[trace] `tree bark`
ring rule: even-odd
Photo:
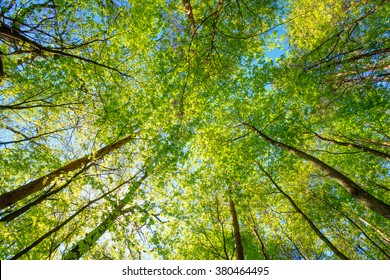
[[[75,260],[79,259],[94,246],[100,237],[114,224],[116,219],[122,215],[120,211],[117,210],[113,212],[94,229],[90,232],[81,240],[68,252],[61,258],[64,260]]]
[[[14,260],[18,259],[22,256],[27,253],[39,244],[48,237],[62,228],[77,216],[87,208],[93,204],[97,200],[94,200],[85,205],[63,222],[45,234],[43,235],[27,247],[12,257],[11,256],[10,260]]]
[[[12,205],[28,196],[41,190],[52,182],[62,174],[66,174],[84,167],[85,166],[95,160],[103,157],[107,154],[114,150],[118,149],[130,141],[134,136],[129,136],[112,144],[108,145],[101,149],[96,152],[78,159],[48,174],[7,193],[0,195],[0,210]]]
[[[182,0],[183,4],[185,8],[185,12],[190,23],[190,28],[192,33],[194,34],[196,31],[195,20],[193,15],[193,11],[190,0]]]
[[[256,223],[254,219],[251,211],[249,211],[250,217],[252,221],[253,225],[253,227],[252,229],[255,236],[258,240],[261,246],[261,249],[265,259],[268,260],[272,259],[271,258],[261,237],[260,236],[259,232],[257,228]]]
[[[233,231],[235,243],[236,259],[239,260],[243,260],[245,259],[243,246],[241,237],[239,224],[237,215],[234,202],[231,197],[229,203],[232,219]]]
[[[6,75],[4,71],[3,60],[3,53],[0,49],[0,83]]]
[[[294,201],[287,193],[282,190],[280,186],[276,183],[268,172],[257,162],[256,163],[259,168],[269,179],[272,183],[285,198],[287,198],[293,207],[302,217],[307,223],[315,233],[332,251],[338,257],[343,260],[347,260],[350,259],[346,256],[335,247],[332,243],[315,225],[310,219],[298,206]]]
[[[272,139],[265,134],[254,126],[247,123],[243,123],[244,125],[249,127],[255,132],[262,138],[266,141],[272,145],[277,146],[309,162],[323,171],[327,175],[333,179],[346,189],[352,197],[375,212],[379,214],[388,219],[390,219],[390,205],[389,205],[370,194],[363,189],[357,184],[347,177],[340,172],[318,159],[298,149],[278,141]]]

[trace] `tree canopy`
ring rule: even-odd
[[[120,0],[78,1],[48,0],[5,0],[0,3],[0,259],[374,259],[390,259],[390,80],[389,1],[299,0],[132,1]]]

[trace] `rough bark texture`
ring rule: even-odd
[[[343,260],[347,260],[350,259],[346,256],[335,247],[331,242],[315,225],[310,219],[298,206],[290,196],[282,190],[280,186],[276,183],[268,172],[258,163],[257,164],[259,168],[269,179],[272,183],[285,198],[287,198],[293,207],[302,217],[312,229],[315,233],[332,251],[338,257]]]
[[[66,174],[70,172],[75,171],[82,168],[94,160],[99,159],[103,157],[112,151],[117,149],[121,147],[130,141],[134,136],[129,136],[125,138],[107,146],[97,151],[96,153],[85,156],[70,163],[48,174],[22,186],[12,191],[0,195],[0,209],[10,206],[17,202],[38,191],[49,185],[51,183],[62,174]]]
[[[279,147],[309,162],[323,171],[327,175],[335,180],[349,192],[351,196],[361,203],[377,213],[390,220],[390,206],[384,202],[373,196],[367,192],[357,184],[347,177],[340,172],[318,159],[298,149],[278,141],[272,139],[252,125],[244,123],[244,125],[248,126],[262,138],[266,141],[271,144]]]

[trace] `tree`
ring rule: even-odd
[[[57,0],[4,0],[0,8],[0,259],[227,259],[389,259],[390,196],[389,157],[390,153],[389,78],[388,1],[289,0],[285,1],[220,0],[210,1],[92,1],[69,3]]]
[[[120,216],[126,213],[134,213],[135,209],[132,207],[126,208],[130,201],[133,197],[135,192],[140,184],[147,178],[147,171],[145,175],[136,182],[125,196],[107,217],[95,228],[91,231],[81,240],[74,245],[72,249],[63,256],[62,259],[78,259],[82,257],[84,253],[89,251],[91,247],[93,247],[98,240],[115,222]]]
[[[88,164],[93,161],[98,160],[113,150],[117,149],[124,145],[134,138],[132,136],[128,136],[114,143],[104,147],[93,154],[88,155],[74,161],[44,176],[26,184],[12,191],[5,193],[0,196],[0,209],[13,205],[16,202],[42,189],[47,186],[53,181],[66,174],[81,169],[85,171]]]

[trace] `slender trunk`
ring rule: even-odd
[[[390,220],[390,205],[389,205],[370,194],[363,189],[357,184],[347,177],[340,172],[318,159],[298,149],[278,141],[274,140],[269,137],[252,125],[245,123],[243,124],[249,127],[259,135],[259,136],[272,145],[277,146],[309,162],[323,171],[327,175],[335,180],[349,192],[351,196],[364,205],[386,218]]]
[[[227,251],[227,244],[226,239],[224,222],[222,220],[220,216],[221,212],[220,210],[218,197],[216,195],[215,199],[216,215],[216,217],[219,224],[220,224],[222,236],[223,246],[223,250],[225,255],[225,259],[227,260],[231,259]],[[208,241],[209,241],[211,246],[213,245],[207,236]],[[233,254],[234,256],[234,252],[233,250]]]
[[[39,238],[27,247],[12,257],[11,260],[15,260],[19,258],[28,252],[39,244],[48,237],[57,232],[61,229],[76,217],[82,212],[93,204],[97,202],[120,188],[124,185],[131,181],[134,177],[130,179],[129,179],[115,187],[115,188],[93,200],[89,202],[78,210],[72,215],[67,219],[57,226]]]
[[[274,234],[277,238],[279,242],[278,241],[277,245],[283,255],[285,259],[292,259],[289,252],[288,253],[284,247],[284,245],[287,245],[282,239],[278,232],[276,228],[274,228]],[[277,259],[283,259],[283,256],[282,258],[279,251]],[[307,259],[302,255],[301,255],[303,259]]]
[[[182,0],[183,4],[185,8],[185,12],[190,23],[190,28],[192,33],[194,34],[196,31],[195,21],[193,13],[193,11],[190,0]]]
[[[344,72],[340,72],[334,75],[339,76],[347,76],[351,75],[356,76],[354,75],[360,74],[359,76],[363,73],[369,72],[372,73],[373,71],[386,70],[390,70],[390,65],[384,65],[380,66],[376,65],[375,66],[369,67],[362,69],[350,71]],[[381,74],[377,75],[380,76]]]
[[[6,78],[6,75],[4,71],[3,62],[3,53],[0,49],[0,82],[2,81],[5,76]]]
[[[388,258],[386,259],[390,259],[390,255],[381,248],[374,240],[370,238],[368,234],[356,223],[348,216],[340,210],[333,205],[327,201],[319,197],[315,196],[316,198],[320,200],[324,203],[332,208],[337,212],[347,219],[350,223],[354,225],[356,228],[360,230],[363,235],[383,254]]]
[[[270,260],[271,259],[268,253],[264,243],[260,236],[258,231],[256,227],[255,228],[254,226],[253,231],[256,237],[261,245],[261,249],[266,260]]]
[[[200,241],[199,242],[204,248],[211,249],[213,250],[214,255],[222,259],[226,260],[230,260],[230,258],[224,246],[224,255],[220,253],[220,251],[215,247],[207,234],[206,230],[203,228],[199,228],[199,231],[204,235],[206,239],[208,244],[206,244]]]
[[[282,230],[283,233],[291,243],[294,247],[297,252],[298,252],[302,259],[306,260],[310,258],[307,257],[306,251],[305,253],[294,241],[286,232]],[[295,256],[293,254],[292,258],[294,259]]]
[[[0,219],[0,222],[10,222],[20,216],[26,212],[32,207],[37,205],[48,198],[49,197],[57,193],[58,193],[65,188],[70,184],[71,184],[76,177],[87,170],[91,165],[87,166],[86,165],[83,169],[78,172],[69,180],[63,185],[60,187],[56,189],[43,194],[33,201],[14,211],[6,215]]]
[[[342,60],[336,61],[327,65],[329,67],[335,65],[340,65],[344,64],[348,62],[351,62],[363,59],[364,58],[372,57],[373,56],[382,54],[385,55],[385,54],[390,52],[390,48],[384,48],[382,49],[374,50],[370,52],[364,53]]]
[[[259,232],[257,228],[256,223],[254,219],[251,211],[250,210],[249,214],[253,224],[253,229],[252,229],[255,236],[258,240],[261,245],[261,249],[263,253],[264,257],[266,260],[270,260],[271,259],[269,255],[265,245],[261,237],[260,236]]]
[[[268,172],[257,162],[256,163],[259,168],[269,179],[272,183],[285,198],[287,198],[293,207],[302,217],[312,229],[319,238],[333,251],[336,256],[343,260],[348,260],[348,257],[346,256],[338,250],[326,236],[317,228],[307,215],[303,212],[289,195],[281,189],[281,187],[276,183]]]
[[[338,145],[350,147],[361,150],[368,153],[390,160],[390,155],[384,152],[379,151],[363,146],[359,145],[359,144],[344,142],[339,141],[323,137],[320,135],[316,133],[315,132],[315,136],[320,139],[325,141],[333,143]]]
[[[366,225],[370,227],[381,236],[382,241],[388,245],[390,245],[390,237],[385,233],[372,224],[360,217],[359,216],[359,220],[365,224]]]
[[[279,240],[278,246],[284,255],[285,259],[296,259],[296,258],[293,252],[291,255],[290,248],[287,252],[284,246],[286,246],[286,248],[288,244],[286,243],[278,233],[278,229],[276,228],[274,228],[274,233],[275,235]],[[299,247],[285,231],[282,228],[280,229],[283,234],[291,243],[294,247],[295,251],[297,251],[302,259],[306,260],[308,259],[307,256],[305,256],[304,252],[301,251]],[[278,259],[283,259],[279,257]]]
[[[217,32],[216,28],[221,11],[223,7],[223,0],[219,0],[218,6],[216,12],[215,10],[215,15],[211,33],[211,40],[210,49],[213,50],[214,50],[215,46],[214,47],[215,36]]]
[[[79,169],[93,161],[101,158],[112,151],[118,149],[130,141],[134,136],[129,136],[125,138],[107,146],[99,150],[95,153],[85,156],[74,161],[48,174],[7,193],[0,195],[0,210],[12,205],[28,196],[41,190],[48,185],[62,174],[66,174]]]
[[[232,215],[232,221],[235,244],[236,258],[238,260],[243,260],[245,259],[244,255],[244,251],[243,247],[242,242],[239,225],[238,219],[235,207],[234,201],[230,197],[230,203],[229,203],[231,215]]]
[[[118,206],[109,214],[107,218],[102,221],[97,227],[90,232],[86,234],[84,238],[75,244],[72,249],[62,256],[62,260],[75,260],[79,259],[95,245],[98,240],[115,222],[118,218],[124,214],[123,209],[130,201],[133,197],[135,192],[142,183],[148,176],[147,172],[145,172],[145,175],[139,180],[135,183],[131,189],[120,202]]]
[[[48,237],[52,235],[53,233],[57,232],[66,225],[77,216],[96,201],[92,201],[87,204],[81,208],[71,216],[63,222],[45,234],[43,235],[31,244],[21,251],[12,257],[11,256],[10,260],[14,260],[18,259],[22,256],[27,253],[39,244]]]
[[[68,252],[61,258],[64,260],[75,260],[79,259],[94,246],[100,237],[114,224],[116,219],[123,214],[118,210],[114,211],[94,229],[90,232],[81,240]]]

